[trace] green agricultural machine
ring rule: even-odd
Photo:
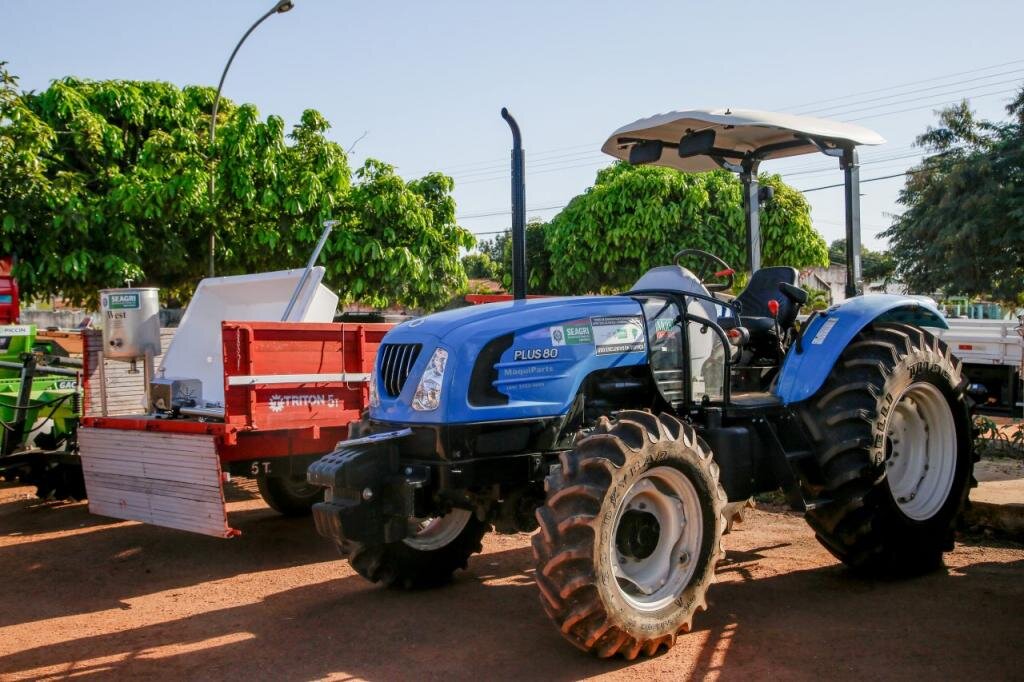
[[[77,453],[76,432],[81,411],[80,360],[61,356],[56,349],[37,339],[35,325],[0,325],[0,457],[0,479],[36,486],[38,496],[43,499],[85,499],[85,491],[80,462]]]

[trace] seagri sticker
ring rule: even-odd
[[[552,346],[579,345],[593,345],[593,334],[591,324],[589,319],[571,321],[560,325],[549,327]]]

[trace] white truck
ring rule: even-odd
[[[1016,320],[998,320],[955,318],[948,318],[949,330],[938,330],[955,355],[964,361],[966,373],[972,383],[985,385],[988,395],[985,405],[980,406],[981,411],[1020,417],[1024,408],[1024,388],[1021,383],[1024,372],[1024,315]]]

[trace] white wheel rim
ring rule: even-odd
[[[413,548],[422,551],[433,551],[448,545],[462,532],[472,516],[472,512],[464,509],[453,509],[448,513],[440,517],[418,518],[410,519],[412,534],[403,539],[404,543]]]
[[[632,608],[647,612],[660,610],[673,602],[689,584],[696,570],[703,538],[703,516],[698,494],[688,477],[677,469],[661,466],[646,471],[629,489],[616,512],[609,552],[610,563],[620,594]]]
[[[903,513],[913,520],[926,521],[939,512],[947,501],[955,476],[958,445],[953,414],[945,397],[933,383],[912,383],[896,400],[886,425],[887,444],[886,451],[886,476],[891,494]]]

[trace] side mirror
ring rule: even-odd
[[[678,153],[679,157],[684,158],[709,154],[713,150],[716,136],[713,128],[693,133],[692,133],[681,138],[678,145]]]
[[[629,163],[633,165],[639,165],[651,163],[660,160],[663,150],[663,143],[659,140],[643,140],[636,143],[630,148],[629,157]]]

